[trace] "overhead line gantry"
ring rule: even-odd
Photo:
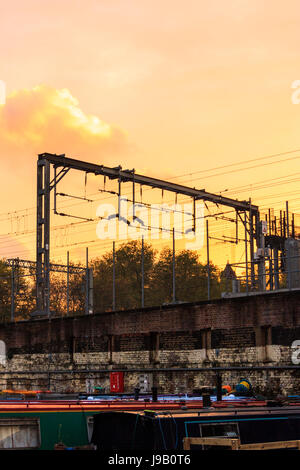
[[[37,308],[36,313],[40,315],[50,315],[50,202],[50,193],[54,189],[54,213],[60,215],[68,215],[56,212],[56,189],[57,185],[71,169],[96,175],[101,175],[112,180],[118,180],[119,186],[119,199],[121,194],[121,183],[131,182],[133,186],[133,203],[135,199],[135,184],[159,189],[191,197],[194,202],[194,209],[196,200],[201,200],[233,208],[249,234],[251,266],[251,281],[254,280],[254,268],[253,264],[254,254],[254,239],[256,239],[257,247],[261,247],[262,241],[259,216],[259,207],[246,200],[241,201],[208,192],[203,189],[199,189],[135,173],[135,170],[123,170],[121,166],[113,168],[66,157],[65,154],[58,155],[49,153],[38,154],[37,169],[37,227],[36,256]],[[51,165],[54,170],[54,175],[51,180]],[[244,212],[244,218],[240,216]]]

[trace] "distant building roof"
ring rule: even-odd
[[[229,263],[227,263],[225,268],[223,272],[222,270],[221,276],[226,278],[227,279],[236,279],[237,277],[234,271]]]

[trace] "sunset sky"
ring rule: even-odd
[[[290,200],[290,210],[300,214],[300,193],[298,186],[300,171],[300,105],[292,103],[293,83],[300,78],[300,1],[221,0],[208,2],[200,0],[177,1],[115,0],[27,0],[0,1],[0,79],[6,83],[6,103],[0,106],[0,156],[1,160],[0,217],[0,256],[35,259],[36,158],[38,153],[51,152],[111,166],[121,165],[141,173],[182,183],[240,199],[251,199],[263,208],[285,209],[285,200]],[[71,234],[66,227],[53,233],[52,257],[63,260],[68,249],[74,259],[84,259],[85,246],[96,237],[96,222]],[[230,258],[239,261],[240,255],[231,244],[215,243],[213,257],[223,263]],[[95,193],[96,182],[86,189],[83,175],[69,181],[69,190],[79,195]],[[90,245],[91,257],[102,252],[109,244],[94,243]],[[62,225],[75,220],[55,216],[52,224]],[[92,217],[97,216],[94,207],[88,207]],[[87,211],[83,205],[78,205],[79,214]],[[221,229],[211,223],[218,237]],[[153,202],[160,201],[160,195],[153,195]],[[95,207],[101,203],[99,193]],[[165,201],[175,199],[171,194]]]

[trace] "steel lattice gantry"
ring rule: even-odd
[[[61,273],[65,273],[69,272],[69,274],[83,274],[86,270],[86,268],[84,267],[70,265],[70,266],[60,264],[50,263],[49,266],[51,271],[59,272]],[[36,270],[36,261],[24,260],[18,258],[14,258],[12,259],[6,259],[5,262],[6,265],[11,267]]]
[[[49,283],[50,261],[50,194],[53,188],[56,194],[56,186],[61,179],[72,169],[96,175],[102,175],[111,179],[117,179],[120,187],[121,183],[130,182],[134,185],[135,183],[188,196],[195,200],[202,200],[229,207],[234,208],[238,214],[243,213],[248,214],[248,230],[250,243],[251,273],[252,275],[254,252],[254,238],[259,247],[261,243],[259,224],[259,209],[249,201],[241,201],[225,197],[190,187],[142,175],[136,174],[134,170],[124,170],[120,167],[112,168],[104,166],[69,158],[63,154],[59,155],[47,153],[43,153],[38,156],[37,167],[37,231],[36,250],[37,314],[49,314],[50,282]],[[51,180],[50,170],[52,164],[54,171],[54,178]],[[245,223],[245,220],[241,218],[241,222]],[[53,210],[56,214],[56,205]]]

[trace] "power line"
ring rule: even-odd
[[[295,150],[290,152],[286,152],[279,154],[269,156],[258,159],[254,159],[243,162],[226,165],[222,167],[216,167],[215,169],[207,170],[202,170],[198,172],[194,172],[189,174],[194,174],[204,172],[213,171],[216,169],[231,167],[240,164],[244,164],[248,163],[252,161],[256,161],[282,155],[287,154],[298,151],[299,150]],[[99,219],[94,219],[89,222],[84,221],[57,226],[52,227],[50,231],[58,231],[68,227],[72,227],[76,224],[87,223],[92,223]],[[286,184],[292,182],[298,181],[298,179],[287,181],[281,181],[271,185],[264,185],[259,188],[254,188],[250,186],[250,190],[254,190],[265,189],[266,187],[270,187],[282,184]],[[31,210],[31,208],[29,209],[22,209],[22,210],[9,213],[10,217],[15,217],[17,212],[19,213],[27,211],[27,213],[19,217],[29,217],[28,210]],[[288,159],[287,159],[276,162],[271,162],[264,164],[260,165],[256,165],[255,167],[262,166],[279,163],[283,161],[299,158],[300,157],[293,157]],[[28,230],[22,234],[26,233],[26,237],[23,236],[23,238],[31,238],[35,232],[34,230],[28,231]],[[270,181],[281,180],[288,177],[293,175],[286,175],[285,177],[281,177],[272,179],[265,181]],[[102,198],[96,199],[92,202],[95,202],[102,200],[109,199],[116,196],[112,195],[107,198]],[[77,204],[67,205],[62,204],[63,207],[72,207],[77,206],[83,204],[81,203]],[[244,169],[237,169],[239,170],[233,170],[233,172],[239,171]],[[219,176],[217,175],[209,175],[208,177]],[[243,192],[242,185],[239,192]],[[141,203],[146,206],[151,204]],[[86,241],[79,243],[83,244],[88,242]],[[268,198],[268,197],[264,197],[259,199],[264,199]],[[271,198],[277,196],[268,196]],[[183,175],[179,175],[178,177],[185,176]],[[77,232],[81,234],[85,232],[83,232]],[[18,238],[21,234],[17,234]],[[13,246],[14,245],[8,245],[8,247]],[[298,198],[291,200],[298,200]],[[234,188],[230,191],[233,192]],[[98,193],[92,193],[97,195]],[[212,214],[211,217],[215,217]],[[70,244],[65,246],[71,246]],[[8,233],[6,236],[9,237]],[[243,189],[245,191],[248,189]],[[5,220],[10,220],[9,218]],[[259,184],[259,182],[255,184]],[[247,188],[247,186],[243,187]],[[224,224],[222,227],[224,228]],[[150,189],[147,190],[150,191]],[[245,168],[246,169],[250,168]]]
[[[257,158],[238,162],[230,164],[203,170],[199,170],[194,172],[183,174],[168,178],[171,179],[175,179],[196,174],[204,173],[221,169],[228,168],[233,166],[242,165],[256,161],[259,161],[280,156],[298,152],[300,149],[296,149],[294,150],[288,151]],[[5,213],[0,213],[0,218],[4,215],[9,216],[15,215],[18,213],[26,211],[31,211],[29,210],[35,211],[35,206],[31,207]],[[267,164],[272,164],[290,160],[289,158],[285,160],[281,160],[277,162],[271,162]],[[207,177],[215,176],[219,176],[217,175],[210,175]],[[295,159],[300,158],[300,157],[295,157]],[[244,171],[241,168],[240,171]],[[238,169],[233,171],[239,171]],[[71,207],[70,205],[65,207]],[[254,167],[261,166],[258,165]],[[86,196],[91,196],[90,194]],[[149,191],[150,189],[146,189]],[[98,193],[93,193],[96,194]]]
[[[217,167],[209,169],[196,171],[196,172],[189,173],[171,178],[172,179],[183,177],[195,174],[202,173],[226,168],[238,165],[243,164],[251,163],[255,161],[259,161],[280,156],[298,152],[300,149],[295,149],[297,150],[286,151],[288,152],[283,152],[275,154],[272,154],[268,156],[262,157],[257,158],[244,161],[242,161],[230,164]]]

